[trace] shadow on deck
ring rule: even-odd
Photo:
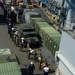
[[[28,69],[24,68],[21,69],[22,75],[29,75]],[[55,72],[56,71],[51,69],[49,75],[55,73]],[[35,75],[44,75],[42,74],[32,74]]]
[[[4,15],[0,14],[0,25],[3,24],[5,24],[5,19]]]
[[[22,75],[29,75],[28,69],[23,68],[21,69]],[[35,75],[44,75],[42,74],[32,74]]]
[[[28,69],[23,68],[21,69],[22,75],[28,75]]]

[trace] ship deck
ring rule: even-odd
[[[38,66],[38,62],[35,62],[33,60],[30,60],[27,58],[27,55],[26,52],[22,52],[20,51],[20,48],[15,45],[14,42],[11,40],[10,35],[8,34],[8,29],[7,26],[3,20],[5,19],[2,19],[2,18],[4,18],[4,16],[0,16],[0,20],[2,23],[0,23],[0,49],[3,49],[3,48],[10,48],[14,54],[16,55],[17,58],[18,58],[19,66],[20,66],[22,73],[22,75],[28,75],[28,71],[27,68],[31,61],[33,61],[35,65],[35,71],[34,71],[34,75],[43,75],[43,71],[40,71],[38,67],[40,67]],[[55,70],[55,64],[54,63],[50,63],[50,69],[54,70],[49,75],[55,75],[54,69]],[[49,22],[48,18],[44,18],[45,17],[47,16],[43,12],[41,9],[34,9],[40,13],[43,13],[42,15],[44,19]],[[43,51],[43,53],[45,53],[45,56],[47,55],[47,53],[49,53],[49,51],[47,51],[45,52]],[[3,10],[0,8],[0,10],[2,13],[0,13],[0,14],[3,14],[4,15],[3,13]],[[38,48],[37,52],[39,53],[40,51]],[[53,57],[51,57],[51,62],[52,62]],[[40,48],[44,50],[44,47]],[[42,11],[40,12],[40,11]],[[2,19],[2,20],[1,20]],[[3,21],[3,22],[2,22]],[[3,23],[4,22],[4,23]]]

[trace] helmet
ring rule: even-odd
[[[30,52],[32,50],[30,47]]]
[[[30,64],[34,64],[32,61]]]

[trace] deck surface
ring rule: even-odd
[[[30,61],[33,61],[35,65],[35,71],[34,71],[34,75],[43,75],[43,71],[41,71],[38,69],[39,66],[38,66],[38,63],[37,62],[35,62],[33,60],[30,60],[27,58],[27,54],[25,52],[22,52],[20,50],[19,47],[16,47],[16,45],[14,45],[14,42],[11,40],[10,35],[8,34],[8,29],[7,29],[7,26],[4,21],[3,21],[4,19],[1,19],[5,17],[3,16],[3,10],[0,8],[0,15],[2,15],[2,16],[0,16],[0,22],[4,22],[4,23],[0,23],[0,49],[2,49],[2,48],[10,48],[17,57],[20,63],[19,65],[20,67],[22,72],[22,75],[28,75],[27,66],[25,66],[30,64]],[[55,75],[55,73],[51,73],[49,75]],[[51,69],[53,64],[51,64]],[[39,50],[37,52],[39,52]],[[37,10],[37,9],[36,9]],[[40,10],[39,11],[40,11]],[[42,10],[41,10],[42,11]],[[43,13],[43,12],[42,12]],[[53,66],[54,67],[54,66]]]

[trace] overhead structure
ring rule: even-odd
[[[41,1],[45,6],[48,0],[38,0]]]
[[[74,46],[75,42],[75,38],[74,40],[75,36],[75,35],[71,34],[70,31],[63,31],[62,34],[61,40],[60,44],[59,51],[56,52],[55,56],[56,60],[55,58],[57,66],[56,73],[56,75],[75,75],[75,59],[74,61],[75,53],[75,44]]]
[[[51,16],[55,16],[55,19],[50,18],[53,20],[51,21],[55,21],[59,20],[58,22],[59,23],[55,25],[58,25],[58,29],[61,30],[59,29],[64,30],[62,29],[67,30],[74,30],[75,28],[75,1],[73,0],[48,0],[47,5],[46,3],[47,8],[50,13]],[[55,22],[55,23],[56,23],[57,22]]]
[[[75,1],[73,0],[65,0],[64,7],[66,10],[66,15],[65,28],[67,30],[73,30],[73,28],[75,25]]]

